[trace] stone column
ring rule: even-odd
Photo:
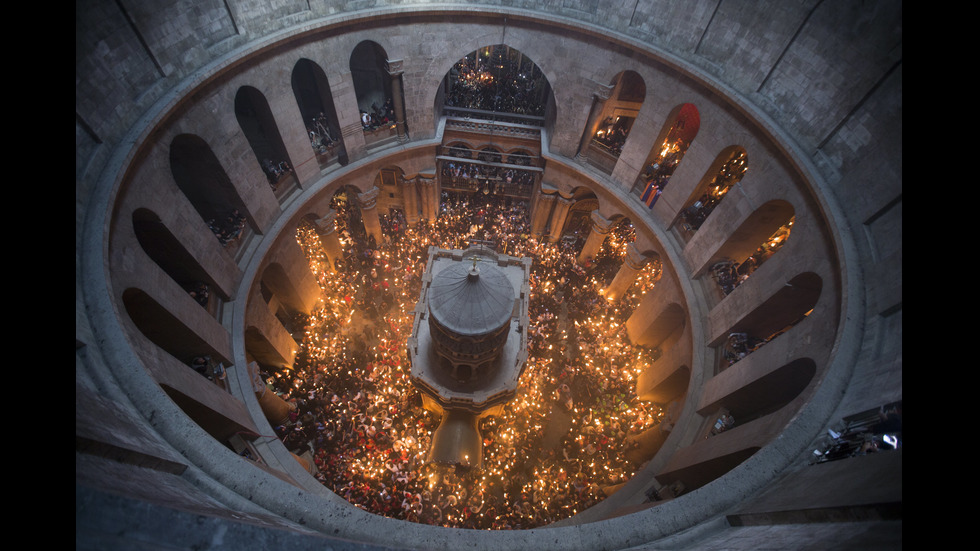
[[[649,259],[635,248],[634,244],[630,243],[627,248],[627,253],[623,263],[613,280],[604,290],[604,294],[608,300],[616,300],[623,296],[628,289],[635,281],[637,275],[647,263]]]
[[[420,176],[419,181],[422,199],[422,215],[427,222],[434,224],[438,216],[439,210],[439,193],[435,178],[428,178]]]
[[[592,227],[589,235],[582,249],[577,258],[578,263],[583,264],[586,260],[594,258],[606,237],[614,226],[614,222],[602,216],[597,209],[591,213]]]
[[[321,242],[321,247],[328,260],[331,270],[336,272],[336,265],[337,261],[343,258],[343,250],[336,229],[335,219],[337,212],[331,209],[325,216],[315,221],[314,225]]]
[[[576,157],[579,158],[586,156],[588,145],[592,138],[595,134],[603,118],[605,102],[609,99],[614,88],[613,86],[597,84],[592,96],[592,103],[589,115],[585,129],[581,138]]]
[[[550,242],[557,242],[560,238],[566,219],[568,212],[573,201],[560,196],[557,197],[551,221],[550,229],[548,238]]]
[[[386,64],[388,74],[391,79],[392,97],[395,114],[396,124],[396,130],[399,142],[404,142],[408,140],[407,129],[405,119],[404,101],[401,81],[403,60],[387,60]]]
[[[421,177],[417,175],[410,178],[404,178],[400,179],[402,197],[403,201],[406,223],[410,226],[414,226],[419,220],[419,212],[418,181]]]
[[[543,235],[553,207],[557,189],[549,185],[542,182],[533,202],[531,217],[531,235],[535,237],[539,237]]]
[[[383,237],[379,217],[377,211],[377,199],[381,189],[373,186],[371,189],[357,196],[362,221],[367,235],[374,236],[376,245],[383,243]]]

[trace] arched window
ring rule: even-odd
[[[795,222],[795,215],[792,206],[788,202],[776,200],[768,202],[759,208],[734,231],[726,242],[714,256],[715,260],[711,265],[711,274],[724,295],[727,295],[750,277],[752,273],[781,248],[787,242]]]
[[[551,95],[550,85],[542,72],[532,60],[515,49],[503,44],[497,44],[471,52],[454,64],[444,79],[441,92],[445,114],[464,116],[539,126],[543,125],[547,105]]]
[[[593,230],[592,213],[599,208],[598,200],[590,190],[588,194],[581,193],[587,188],[573,190],[574,201],[569,208],[561,235],[568,241],[574,241],[576,248],[581,249]]]
[[[403,108],[400,90],[400,74],[391,70],[387,53],[380,45],[372,41],[363,41],[356,46],[352,52],[349,64],[362,127],[367,145],[375,145],[397,141],[398,137],[398,115],[396,111]]]
[[[605,172],[611,174],[620,155],[645,98],[646,86],[639,74],[633,71],[624,71],[615,76],[608,92],[608,97],[593,96],[593,103],[584,133],[583,143],[580,147],[579,156]]]
[[[294,66],[291,77],[292,89],[313,150],[321,167],[325,167],[336,161],[345,166],[348,161],[346,150],[344,146],[330,87],[324,71],[314,62],[305,58],[299,60]]]
[[[732,146],[727,148],[718,156],[700,184],[694,191],[685,206],[680,213],[682,223],[680,227],[684,230],[684,235],[689,236],[698,230],[707,218],[731,189],[741,180],[748,168],[747,155],[744,149],[739,146]]]
[[[198,136],[182,134],[175,137],[171,144],[170,157],[170,168],[177,185],[210,228],[223,247],[227,249],[238,247],[245,233],[249,228],[243,201],[218,160],[206,142]]]
[[[287,357],[274,345],[264,333],[255,326],[249,325],[244,332],[244,342],[246,351],[250,357],[262,367],[264,371],[277,372],[292,365],[293,358]]]
[[[503,160],[500,151],[496,147],[490,146],[482,148],[477,157],[481,161],[489,163],[499,163]]]
[[[210,276],[205,269],[163,223],[157,214],[147,209],[137,209],[132,216],[133,230],[143,251],[199,304],[213,314],[216,312],[216,301],[218,290]]]
[[[652,209],[669,182],[670,178],[697,134],[700,124],[700,115],[695,105],[686,103],[675,108],[668,118],[654,147],[645,163],[645,167],[634,189],[643,203]]]
[[[195,331],[149,294],[138,288],[130,288],[123,291],[122,302],[130,319],[140,333],[157,347],[158,352],[147,350],[145,354],[152,356],[154,361],[148,363],[153,378],[176,404],[196,423],[218,440],[226,444],[230,435],[243,429],[254,430],[241,403],[227,392],[225,369],[230,366],[230,361],[211,346]]]
[[[767,372],[760,377],[740,386],[719,400],[706,405],[699,410],[700,415],[706,415],[710,426],[705,429],[708,436],[713,436],[737,426],[741,426],[779,410],[797,398],[811,383],[816,372],[816,364],[811,358],[799,358]]]
[[[466,142],[456,142],[448,145],[448,153],[450,156],[462,159],[472,159],[474,156],[474,152]]]
[[[282,140],[274,117],[266,99],[258,90],[250,86],[243,86],[237,91],[235,99],[235,112],[238,123],[250,145],[255,156],[267,178],[272,189],[280,198],[289,188],[297,186],[297,182],[284,144]]]
[[[785,333],[808,317],[819,299],[822,288],[822,279],[817,275],[808,271],[791,279],[772,296],[757,307],[731,328],[727,339],[722,348],[719,370],[724,370]]]

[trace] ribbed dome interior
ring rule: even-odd
[[[443,327],[460,335],[473,336],[482,335],[498,329],[509,322],[513,311],[515,295],[513,287],[504,273],[495,266],[487,262],[479,262],[474,276],[474,266],[470,261],[466,260],[454,264],[438,272],[430,285],[429,296],[430,313]]]

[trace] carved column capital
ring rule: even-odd
[[[649,262],[649,258],[638,250],[632,242],[627,247],[626,255],[624,259],[624,264],[635,271],[639,271]]]
[[[615,87],[611,85],[604,85],[599,83],[595,83],[596,85],[593,91],[593,96],[599,101],[605,101],[609,99]]]
[[[598,210],[592,211],[590,216],[592,221],[592,230],[602,235],[606,235],[611,231],[615,224],[613,221],[606,218],[600,214]]]
[[[403,60],[386,60],[386,70],[389,76],[396,77],[403,74]]]
[[[318,234],[322,236],[328,235],[332,233],[336,230],[336,226],[335,222],[337,214],[335,210],[331,209],[322,217],[316,220],[314,224]]]
[[[380,191],[379,187],[372,187],[371,189],[362,193],[358,194],[357,198],[359,207],[363,210],[369,210],[375,208]]]

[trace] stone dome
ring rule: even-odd
[[[513,286],[503,272],[491,263],[486,262],[474,263],[465,260],[447,267],[435,275],[430,286],[429,305],[431,315],[438,323],[448,330],[460,336],[479,336],[495,332],[508,323],[512,317],[515,295]]]

